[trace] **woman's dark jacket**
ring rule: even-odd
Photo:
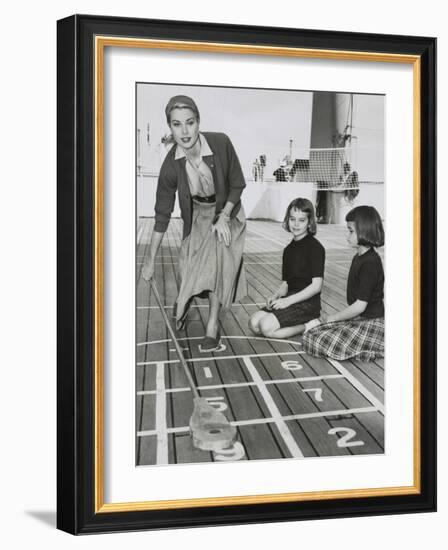
[[[167,228],[174,208],[176,191],[179,195],[179,203],[183,225],[183,239],[190,235],[192,219],[192,200],[185,166],[186,158],[175,159],[176,144],[168,153],[161,167],[157,186],[155,210],[155,231],[164,233]],[[220,213],[228,200],[235,205],[231,213],[232,218],[236,216],[241,206],[241,194],[246,185],[238,157],[230,140],[224,133],[202,132],[212,151],[214,156],[204,156],[203,160],[210,168],[213,175],[216,198],[216,214]]]

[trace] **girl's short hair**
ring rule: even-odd
[[[297,198],[292,201],[287,208],[286,212],[282,226],[286,231],[290,232],[289,225],[289,221],[290,213],[292,209],[296,209],[301,211],[307,213],[309,222],[308,229],[308,233],[315,235],[317,230],[316,223],[315,212],[313,204],[308,199],[302,198]]]
[[[354,222],[359,245],[375,247],[379,247],[384,245],[384,230],[381,218],[378,212],[374,207],[368,206],[358,206],[347,213],[346,218],[346,222]]]

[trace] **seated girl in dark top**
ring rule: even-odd
[[[355,358],[365,361],[369,361],[379,357],[384,357],[384,305],[383,301],[384,273],[381,260],[374,247],[384,246],[384,231],[381,219],[375,208],[368,206],[359,206],[350,211],[346,217],[348,232],[347,239],[350,245],[358,250],[352,261],[347,282],[347,297],[348,307],[339,312],[329,315],[322,314],[318,322],[313,322],[314,327],[305,333],[303,340],[303,346],[306,353],[319,357],[327,357],[340,360]]]
[[[293,235],[293,239],[286,247],[283,253],[282,282],[276,293],[267,301],[267,306],[250,317],[249,326],[254,333],[263,335],[271,338],[286,338],[303,332],[305,323],[320,315],[320,294],[323,282],[325,257],[325,250],[321,244],[314,236],[316,232],[316,223],[313,204],[308,200],[300,197],[291,202],[287,209],[282,227]]]

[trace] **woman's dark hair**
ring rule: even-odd
[[[289,221],[290,213],[292,209],[296,209],[301,211],[307,213],[309,222],[308,227],[308,233],[312,234],[312,235],[316,234],[316,223],[314,207],[312,203],[308,199],[302,198],[297,198],[292,201],[289,205],[286,212],[282,226],[286,231],[290,232],[289,225]]]
[[[374,207],[368,206],[357,206],[346,214],[346,222],[354,222],[359,246],[379,247],[384,245],[384,230],[381,218],[378,212]]]

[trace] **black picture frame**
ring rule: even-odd
[[[57,453],[57,527],[72,534],[316,519],[435,511],[436,507],[436,124],[436,38],[248,26],[81,15],[75,15],[59,21],[57,26],[58,56],[57,62],[58,122],[57,127],[58,229],[58,300]],[[95,159],[97,154],[95,132],[95,40],[97,36],[274,47],[353,53],[358,52],[414,57],[419,65],[420,123],[419,147],[420,214],[419,218],[420,252],[420,318],[418,322],[421,364],[417,384],[420,389],[419,437],[420,459],[418,488],[411,494],[303,500],[297,501],[186,507],[148,510],[138,506],[122,511],[102,508],[96,479],[100,457],[96,456],[96,430],[102,427],[95,422],[95,414],[102,405],[96,390],[95,351],[99,341],[95,336],[97,312],[101,306],[96,295],[95,277],[99,251],[94,229],[100,225],[95,194]]]

